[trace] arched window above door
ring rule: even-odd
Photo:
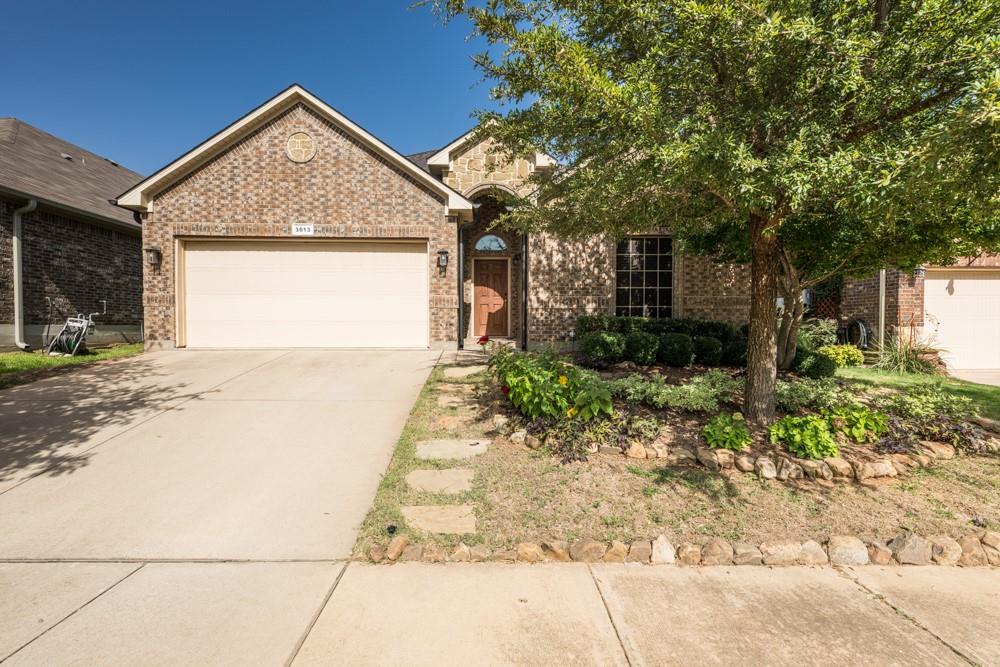
[[[507,245],[505,241],[497,235],[487,234],[478,239],[474,247],[475,251],[494,252],[498,252],[507,250]]]

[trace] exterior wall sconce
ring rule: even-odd
[[[913,277],[922,279],[925,278],[927,270],[925,266],[917,266],[913,271]]]
[[[437,266],[442,270],[446,269],[448,265],[449,257],[449,251],[445,249],[437,250]]]
[[[162,259],[162,252],[160,246],[145,246],[143,249],[146,263],[157,268],[161,263]]]

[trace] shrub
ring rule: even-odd
[[[813,352],[824,346],[837,344],[837,322],[832,319],[808,319],[803,322],[797,332],[797,348],[802,351]]]
[[[827,357],[814,352],[808,352],[803,355],[798,355],[796,359],[795,368],[796,372],[803,377],[815,379],[832,377],[835,373],[837,367],[833,360]]]
[[[817,459],[837,456],[839,451],[832,434],[828,420],[822,416],[814,415],[806,416],[786,416],[771,426],[769,430],[770,439],[773,444],[782,444],[791,453],[800,458]]]
[[[490,357],[489,368],[514,406],[525,416],[531,419],[548,418],[556,419],[577,418],[584,421],[612,413],[612,398],[610,387],[594,373],[577,368],[560,356],[550,352],[534,354],[515,351],[503,346],[498,346]]]
[[[816,352],[821,355],[830,358],[838,368],[844,367],[859,366],[864,363],[864,356],[860,349],[850,344],[844,345],[825,345],[819,348]]]
[[[875,398],[875,405],[889,414],[889,431],[876,446],[876,450],[888,452],[915,451],[921,440],[935,440],[949,443],[965,452],[984,454],[989,452],[988,438],[984,430],[968,421],[979,414],[970,399],[950,394],[938,385],[913,388],[906,394],[900,393]]]
[[[943,370],[937,361],[939,350],[928,343],[920,339],[913,328],[906,328],[906,332],[897,330],[886,338],[876,363],[875,367],[881,370],[892,372],[926,374],[940,374]]]
[[[780,411],[791,413],[797,413],[807,409],[816,411],[837,409],[844,407],[853,407],[859,405],[855,395],[848,390],[841,387],[831,378],[816,379],[803,378],[795,381],[778,380],[775,390],[776,405]]]
[[[888,418],[884,413],[874,412],[863,406],[849,408],[845,407],[824,411],[833,431],[843,433],[854,442],[861,443],[871,443],[875,442],[888,431]]]
[[[880,409],[898,416],[923,422],[928,422],[939,416],[962,420],[967,420],[979,415],[971,399],[949,393],[937,384],[911,388],[907,393],[898,393],[875,397],[875,403]]]
[[[651,320],[649,318],[637,317],[615,317],[611,319],[610,328],[614,331],[626,335],[637,332],[645,331]]]
[[[625,339],[625,358],[641,365],[649,365],[656,361],[659,344],[659,338],[653,334],[640,331],[636,331],[627,335]]]
[[[718,338],[707,336],[695,336],[692,340],[695,361],[704,365],[711,366],[716,366],[720,364],[722,356],[723,347],[722,343]]]
[[[689,365],[691,363],[694,353],[692,338],[689,335],[680,333],[667,333],[660,338],[659,351],[658,355],[660,360],[667,365],[681,367]]]
[[[722,364],[727,366],[740,367],[746,367],[747,363],[747,344],[745,340],[741,338],[737,338],[724,344],[722,356]]]
[[[601,314],[580,315],[576,320],[575,333],[578,339],[589,333],[597,331],[611,331],[614,318],[610,316]]]
[[[737,412],[732,414],[720,414],[713,417],[703,429],[702,434],[709,446],[714,449],[722,448],[734,451],[742,451],[751,443],[752,439],[742,414]]]
[[[602,331],[596,331],[585,334],[580,340],[580,348],[585,357],[592,363],[600,365],[615,363],[623,358],[625,351],[625,337],[618,333]]]
[[[577,419],[557,420],[545,419],[537,420],[529,424],[528,431],[542,439],[544,446],[565,462],[586,460],[588,451],[601,446],[617,446],[624,449],[631,440],[650,441],[660,432],[661,424],[656,418],[633,416],[623,418],[620,414],[615,413],[610,417],[585,422]]]

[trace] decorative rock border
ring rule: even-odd
[[[668,432],[647,445],[634,440],[625,449],[615,446],[602,446],[589,453],[620,454],[632,459],[658,459],[670,465],[700,465],[714,472],[731,471],[755,474],[763,479],[784,481],[793,480],[814,480],[832,482],[854,482],[863,483],[873,479],[897,477],[918,468],[925,468],[940,460],[955,459],[956,449],[950,444],[932,441],[921,441],[920,452],[912,454],[899,453],[886,455],[871,452],[876,458],[858,457],[831,457],[820,460],[800,459],[776,450],[756,454],[752,452],[735,452],[724,449],[713,449],[706,446],[671,445],[672,437]],[[522,429],[509,434],[508,439],[515,444],[524,444],[533,450],[541,445],[540,440]],[[493,415],[494,431],[501,431],[510,421],[505,415]]]
[[[387,546],[377,545],[371,548],[368,555],[371,562],[389,564],[409,561],[438,562],[497,562],[538,563],[542,562],[631,563],[654,565],[713,566],[805,566],[916,565],[939,565],[971,567],[1000,566],[1000,532],[986,531],[981,534],[968,535],[959,540],[941,535],[925,538],[910,532],[903,532],[888,541],[865,541],[853,536],[833,535],[822,544],[815,541],[770,541],[759,544],[732,543],[722,538],[712,538],[703,544],[684,542],[675,547],[664,534],[652,540],[635,541],[628,545],[615,541],[609,544],[587,539],[569,543],[565,541],[521,542],[514,549],[493,551],[483,545],[469,546],[461,543],[449,552],[439,545],[411,544],[408,535],[397,535]]]

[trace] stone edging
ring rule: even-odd
[[[1000,566],[1000,532],[986,531],[979,535],[971,534],[959,540],[946,536],[921,537],[909,532],[903,532],[887,542],[879,541],[865,542],[853,536],[832,536],[824,544],[814,541],[773,541],[759,544],[733,543],[721,538],[712,538],[704,544],[685,542],[676,547],[663,534],[651,541],[634,541],[630,546],[616,540],[609,545],[592,540],[582,540],[571,543],[556,540],[537,543],[521,542],[512,550],[492,551],[484,545],[469,546],[461,543],[450,552],[439,545],[411,544],[407,535],[397,535],[387,546],[375,545],[368,555],[370,562],[388,564],[411,561],[433,562],[507,562],[530,563],[548,562],[631,563],[655,565],[716,566],[745,565],[783,566],[802,565],[821,566],[896,565],[957,565],[965,567]]]

